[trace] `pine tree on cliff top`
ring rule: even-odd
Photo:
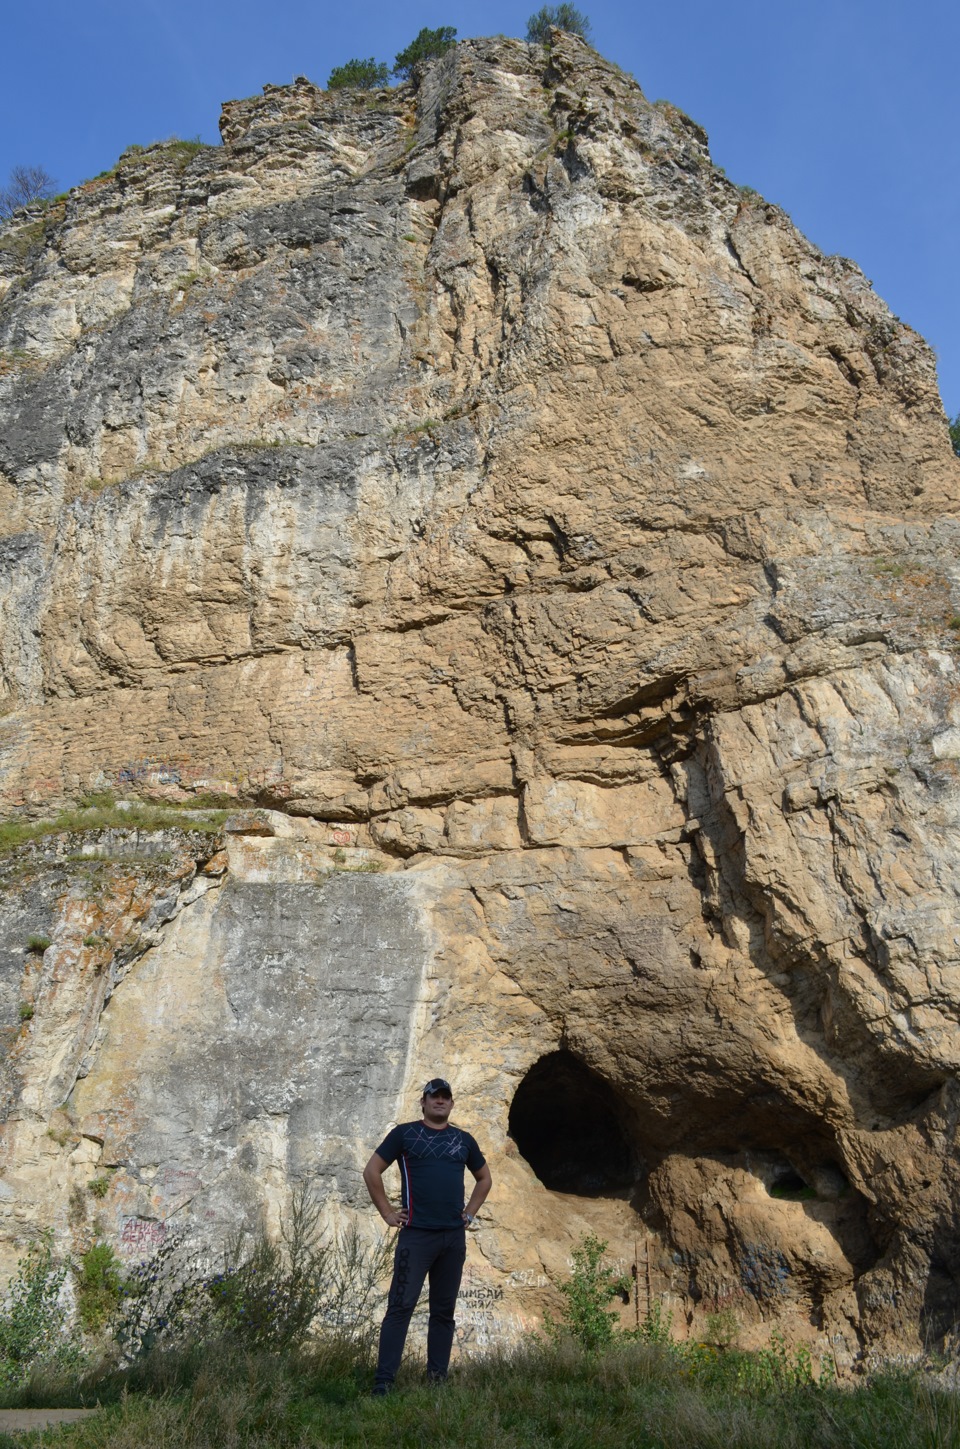
[[[441,56],[455,44],[456,28],[446,26],[435,29],[423,28],[412,42],[396,56],[393,71],[402,81],[410,78],[415,67],[422,62]]]
[[[549,43],[551,29],[555,28],[577,35],[585,41],[589,40],[591,28],[588,16],[565,1],[557,6],[544,6],[528,19],[526,40],[532,43]]]

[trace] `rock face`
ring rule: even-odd
[[[960,1313],[958,1124],[960,629],[958,484],[929,348],[891,315],[853,263],[819,254],[778,210],[713,169],[701,129],[568,35],[547,50],[507,40],[465,42],[398,91],[325,94],[305,81],[224,107],[221,148],[153,147],[0,235],[0,789],[7,817],[45,818],[94,790],[189,805],[209,793],[242,805],[219,842],[188,831],[47,837],[7,858],[2,904],[6,1111],[0,1221],[8,1249],[47,1222],[67,1247],[103,1231],[133,1256],[176,1227],[209,1237],[281,1212],[294,1182],[308,1180],[367,1223],[358,1170],[390,1121],[416,1115],[417,1084],[438,1070],[455,1080],[460,1119],[488,1148],[497,1186],[472,1250],[462,1316],[465,1343],[509,1333],[537,1318],[580,1232],[597,1230],[638,1277],[627,1320],[663,1299],[679,1332],[709,1333],[710,1315],[732,1309],[747,1341],[777,1321],[839,1359],[942,1339]]]

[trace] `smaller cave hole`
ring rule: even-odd
[[[769,1196],[783,1200],[801,1201],[816,1198],[818,1194],[814,1179],[798,1170],[793,1161],[781,1152],[771,1149],[750,1154],[749,1168],[762,1182]]]
[[[873,1235],[869,1205],[835,1160],[826,1154],[801,1158],[799,1167],[781,1151],[766,1148],[751,1152],[745,1164],[750,1172],[762,1182],[771,1198],[809,1205],[817,1221],[833,1235],[857,1276],[874,1265],[880,1256],[881,1249]]]
[[[810,1184],[792,1167],[787,1167],[776,1174],[769,1187],[770,1196],[784,1200],[799,1201],[813,1199],[817,1197],[816,1189]]]
[[[608,1083],[569,1051],[560,1049],[537,1060],[519,1084],[509,1112],[509,1131],[518,1149],[543,1184],[553,1190],[585,1196],[623,1196],[635,1185],[641,1165],[631,1141],[626,1108]]]
[[[802,1171],[788,1158],[777,1152],[769,1151],[754,1158],[752,1165],[764,1183],[770,1196],[775,1198],[798,1201],[813,1200],[838,1201],[851,1191],[849,1182],[842,1170],[831,1160],[816,1162],[804,1162]]]

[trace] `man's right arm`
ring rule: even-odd
[[[400,1209],[394,1208],[388,1199],[382,1180],[384,1172],[390,1164],[374,1151],[363,1172],[363,1179],[371,1199],[383,1219],[389,1226],[402,1227],[406,1225],[406,1214]]]

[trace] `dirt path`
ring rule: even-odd
[[[0,1410],[0,1432],[7,1433],[44,1427],[57,1424],[74,1422],[95,1413],[95,1409],[55,1409],[10,1409]]]

